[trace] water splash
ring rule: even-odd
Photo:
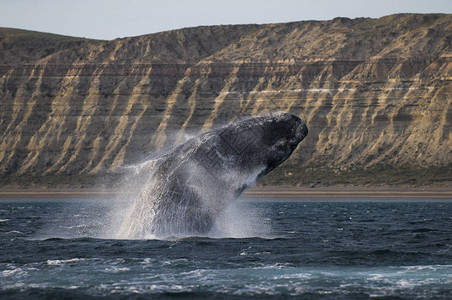
[[[254,230],[243,230],[258,222],[239,223],[231,206],[241,193],[247,188],[254,186],[257,180],[287,159],[307,134],[307,128],[298,117],[283,112],[269,116],[247,119],[200,134],[179,145],[167,148],[151,156],[143,163],[129,167],[130,173],[125,188],[130,196],[128,199],[131,204],[118,231],[117,238],[136,238],[140,239],[194,236],[230,236],[245,237]],[[237,223],[242,224],[238,227],[230,226]]]
[[[192,236],[227,237],[245,237],[256,236],[259,232],[254,228],[260,224],[257,211],[249,211],[245,212],[240,209],[236,202],[238,195],[235,186],[240,185],[250,187],[255,185],[258,175],[265,167],[259,168],[257,172],[234,172],[230,170],[221,175],[221,180],[208,173],[200,166],[191,162],[186,165],[191,176],[178,178],[175,182],[166,181],[162,183],[157,173],[159,169],[159,162],[152,160],[144,164],[134,167],[135,171],[128,180],[127,188],[136,192],[134,193],[125,193],[127,199],[133,204],[129,207],[117,234],[116,238],[137,238],[154,239]],[[168,180],[174,176],[168,174]],[[222,158],[226,164],[227,158]],[[262,223],[261,229],[266,226]],[[174,186],[168,189],[168,185]],[[259,231],[262,236],[262,230]]]

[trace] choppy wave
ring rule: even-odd
[[[84,202],[34,203],[26,208],[17,210],[18,203],[0,203],[3,214],[0,218],[10,220],[0,224],[0,298],[76,298],[97,297],[117,298],[181,296],[213,298],[270,297],[293,297],[311,299],[360,299],[384,297],[406,299],[450,299],[452,295],[452,230],[449,225],[452,212],[452,203],[444,202],[368,202],[350,203],[328,202],[237,202],[237,211],[261,216],[267,227],[259,231],[259,222],[253,229],[257,236],[271,228],[271,235],[258,237],[193,237],[157,240],[118,240],[100,236],[103,230],[101,211],[108,215],[104,201]],[[241,222],[237,214],[237,226],[254,226]],[[77,231],[87,226],[89,230]]]
[[[180,259],[162,261],[150,258],[138,259],[81,259],[55,260],[29,264],[19,267],[11,263],[1,274],[2,280],[1,294],[12,290],[23,292],[35,289],[47,289],[82,290],[88,294],[107,296],[114,294],[126,295],[130,294],[193,293],[217,293],[226,295],[249,296],[293,296],[310,294],[315,295],[329,295],[333,297],[351,295],[362,295],[372,297],[378,297],[399,295],[407,298],[451,296],[452,265],[393,266],[369,268],[361,267],[334,267],[330,266],[304,267],[297,267],[281,264],[275,264],[246,267],[221,266],[221,264],[213,268],[211,264],[200,268],[200,262]]]

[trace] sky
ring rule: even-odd
[[[54,33],[73,36],[108,40],[123,37],[140,35],[175,29],[205,25],[236,24],[259,24],[309,20],[326,20],[338,17],[370,17],[375,18],[396,13],[452,13],[452,0],[297,0],[184,0],[69,0],[0,0],[0,27],[10,27]]]

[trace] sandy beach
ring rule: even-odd
[[[258,199],[303,200],[368,200],[415,199],[436,200],[434,199],[452,200],[452,187],[418,187],[414,188],[406,187],[323,187],[319,188],[287,187],[274,186],[272,187],[256,187],[245,192],[241,197],[249,199]],[[0,189],[0,200],[17,199],[73,199],[114,196],[124,193],[121,191],[112,189],[92,188],[33,188],[29,189]]]

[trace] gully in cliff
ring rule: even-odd
[[[212,228],[221,212],[247,188],[254,185],[256,181],[275,168],[287,159],[306,136],[308,132],[307,126],[297,116],[286,113],[279,113],[274,115],[247,119],[200,134],[181,144],[163,150],[153,155],[138,167],[138,176],[139,180],[135,182],[137,194],[133,204],[121,227],[119,234],[119,238],[141,238],[198,235],[207,234]]]

